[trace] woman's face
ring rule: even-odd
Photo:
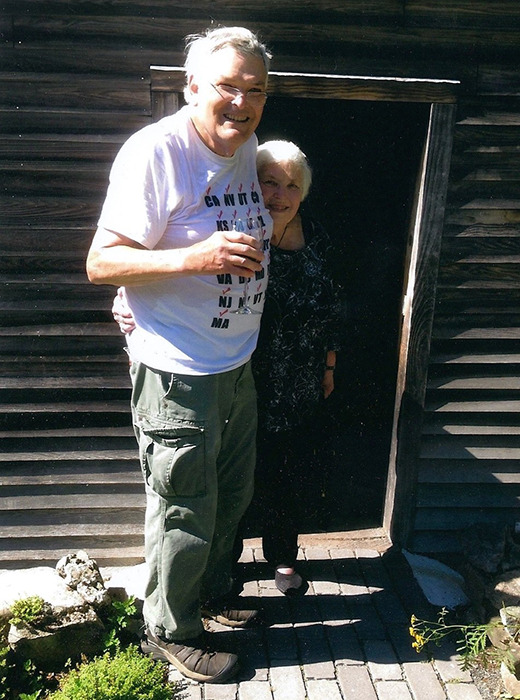
[[[259,170],[258,174],[265,205],[270,213],[275,225],[284,226],[292,220],[298,211],[302,198],[302,177],[296,165],[289,163],[281,162],[266,164]]]

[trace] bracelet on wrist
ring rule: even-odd
[[[334,366],[330,365],[326,365],[325,368],[326,372],[327,370],[332,371],[336,370],[335,369],[335,364]]]

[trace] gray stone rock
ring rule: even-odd
[[[502,570],[506,571],[520,568],[520,544],[518,541],[518,535],[513,533],[512,531],[508,531],[507,538],[507,550],[506,555],[502,564]]]
[[[520,569],[516,569],[504,573],[492,581],[488,587],[487,592],[487,598],[494,609],[498,611],[505,606],[520,606]]]
[[[99,653],[103,650],[104,625],[92,608],[86,611],[69,613],[54,621],[46,627],[39,629],[29,625],[17,627],[10,625],[8,637],[8,642],[15,654],[24,659],[31,659],[37,667],[43,670],[60,670],[69,659],[76,661],[84,654],[90,656]]]
[[[96,563],[87,553],[82,551],[62,557],[55,569],[50,567],[37,567],[30,569],[0,571],[0,634],[22,658],[31,658],[40,668],[52,670],[61,668],[68,658],[77,659],[83,654],[89,655],[102,652],[105,629],[98,613],[113,600],[135,599],[138,615],[129,621],[128,630],[138,636],[142,626],[141,610],[146,582],[146,568],[144,564],[131,567],[108,567],[101,572]],[[38,629],[28,626],[17,628],[9,624],[12,606],[16,601],[33,596],[40,596],[52,609],[52,621]]]
[[[478,523],[460,532],[461,548],[466,558],[474,567],[483,572],[489,574],[497,574],[501,569],[501,565],[504,560],[506,550],[507,534],[507,527],[496,525],[478,524]]]
[[[68,587],[73,590],[77,591],[86,602],[98,608],[108,604],[110,601],[110,596],[104,584],[103,578],[98,567],[96,562],[84,551],[79,551],[76,553],[67,555],[61,558],[56,566],[56,571],[63,579]]]
[[[113,598],[121,600],[132,597],[141,602],[144,601],[147,578],[147,565],[144,563],[133,566],[121,567],[105,567],[100,570],[107,589]]]
[[[8,612],[15,601],[34,596],[40,596],[54,608],[58,607],[63,609],[72,611],[86,608],[86,601],[79,593],[70,589],[62,578],[50,567],[36,567],[31,569],[7,570],[0,571],[0,610]]]

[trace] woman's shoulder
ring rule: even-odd
[[[331,240],[323,224],[310,213],[303,211],[300,214],[303,233],[307,245],[316,244],[320,244],[327,247],[331,245]]]

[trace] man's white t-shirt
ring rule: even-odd
[[[265,253],[263,268],[249,283],[249,305],[258,311],[262,311],[267,281],[268,248],[272,229],[272,220],[264,205],[256,171],[257,138],[255,134],[229,158],[221,157],[208,149],[198,135],[189,116],[189,106],[141,130],[128,139],[116,157],[110,175],[110,182],[98,225],[134,240],[149,249],[183,248],[206,239],[217,230],[232,230],[235,221],[257,220],[262,225]],[[127,337],[131,357],[155,369],[176,373],[197,375],[219,373],[237,368],[247,361],[255,349],[261,316],[257,314],[234,314],[242,297],[245,279],[236,275],[222,274],[172,278],[144,285],[126,287],[126,295],[136,322],[136,329]]]

